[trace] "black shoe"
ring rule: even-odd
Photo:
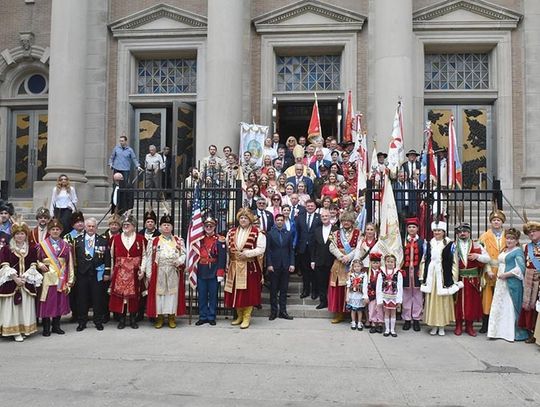
[[[487,333],[488,329],[489,320],[489,316],[485,315],[483,315],[482,320],[482,324],[481,328],[478,332],[483,334],[486,333]]]
[[[65,334],[65,330],[64,332],[60,327],[60,317],[56,317],[52,319],[52,327],[51,332],[61,335]]]
[[[402,329],[405,331],[410,330],[411,326],[411,322],[410,320],[406,320],[403,325]]]
[[[311,293],[311,298],[312,300],[316,300],[319,296],[318,294],[313,293],[312,295]]]
[[[384,331],[383,336],[386,337],[390,336],[390,333],[389,332],[385,332]]]
[[[376,328],[376,332],[379,333],[383,333],[383,326],[381,325],[382,326],[377,326]]]
[[[323,309],[328,307],[328,304],[325,302],[321,302],[320,304],[316,306],[316,309]]]
[[[196,326],[200,326],[209,322],[210,321],[206,320],[199,319],[195,324]]]
[[[282,312],[279,314],[279,318],[289,320],[293,320],[293,317],[291,316],[286,312]]]
[[[421,330],[419,321],[418,320],[414,320],[413,323],[413,330],[417,332]]]
[[[79,323],[76,329],[77,332],[80,332],[84,330],[85,328],[86,330],[86,324],[84,323]]]
[[[397,333],[393,332],[389,334],[391,335],[391,336],[395,338],[396,337],[398,336]]]
[[[124,329],[126,325],[126,317],[125,315],[121,315],[119,318],[119,321],[117,327],[119,329]]]
[[[301,299],[308,297],[310,294],[307,292],[302,292],[302,294],[300,296]]]
[[[42,322],[43,328],[43,330],[42,335],[45,337],[49,337],[51,334],[51,322],[50,318],[43,318]]]
[[[216,321],[214,320],[210,320],[208,321],[211,326],[215,326],[216,325]]]
[[[269,317],[269,320],[272,321],[276,319],[277,318],[277,314],[273,312],[272,312]]]
[[[377,328],[375,326],[371,326],[369,330],[369,333],[372,334],[376,333],[377,332]]]
[[[98,331],[103,331],[104,329],[104,327],[102,323],[95,323],[95,326]]]
[[[130,315],[130,325],[132,329],[138,329],[139,327],[137,321],[137,316],[135,315]]]

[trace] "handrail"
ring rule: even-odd
[[[521,221],[525,223],[525,220],[523,216],[519,214],[519,213],[505,195],[501,189],[501,195],[503,199],[510,207],[513,213],[514,212],[516,214]],[[480,173],[480,182],[483,174],[484,175],[485,175],[488,180],[492,183],[494,182],[493,178],[487,173]]]

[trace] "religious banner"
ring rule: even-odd
[[[402,105],[399,101],[394,118],[392,134],[388,152],[388,168],[394,179],[400,167],[405,161],[404,141],[403,128]]]
[[[264,141],[267,136],[269,127],[256,124],[250,124],[242,122],[240,124],[240,152],[239,156],[241,160],[245,151],[249,151],[251,154],[253,162],[257,164],[257,166],[262,167],[263,161],[263,153]]]

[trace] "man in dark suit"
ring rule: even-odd
[[[306,212],[297,216],[296,219],[297,241],[297,245],[298,265],[301,269],[303,281],[303,290],[300,298],[307,298],[311,293],[311,298],[315,300],[319,296],[318,287],[314,275],[314,271],[311,267],[311,257],[310,242],[312,242],[312,235],[314,231],[321,223],[319,214],[315,212],[316,208],[316,203],[312,200],[306,201]]]
[[[257,208],[255,212],[254,210],[255,215],[259,218],[259,227],[262,231],[267,232],[273,228],[274,222],[273,216],[271,212],[266,210],[267,202],[265,197],[259,197],[257,201]]]
[[[110,279],[110,253],[108,240],[96,234],[97,222],[95,218],[88,218],[85,222],[85,229],[84,233],[77,237],[74,242],[75,260],[76,264],[75,277],[77,281],[76,292],[77,294],[78,326],[76,330],[80,332],[85,329],[88,319],[88,311],[91,303],[93,310],[93,321],[97,330],[103,330],[103,321],[105,308],[104,299],[104,291],[103,287],[104,281]]]
[[[118,172],[113,175],[113,189],[111,194],[111,198],[110,202],[111,208],[110,212],[113,213],[123,214],[127,210],[129,209],[128,195],[125,191],[121,191],[122,185],[124,179],[122,173]]]
[[[317,149],[315,153],[316,159],[316,161],[315,161],[308,166],[314,171],[314,172],[317,177],[321,177],[321,168],[326,167],[330,168],[331,162],[332,161],[325,160],[324,157],[324,153],[322,149]]]
[[[329,167],[324,166],[319,168],[320,177],[319,175],[313,182],[314,187],[313,192],[313,198],[316,199],[320,199],[321,195],[322,189],[328,180],[328,178],[329,170],[328,172]]]
[[[414,170],[420,170],[421,164],[417,159],[419,155],[413,148],[406,153],[407,161],[402,165],[402,169],[405,175],[405,179],[408,181],[412,179],[414,174]]]
[[[289,168],[290,166],[294,165],[294,157],[290,151],[284,146],[280,146],[277,151],[278,152],[278,156],[273,162],[275,165],[275,161],[279,159],[283,163],[282,168],[285,169]]]
[[[270,282],[270,291],[271,313],[269,319],[273,320],[278,316],[283,319],[291,320],[294,318],[288,314],[286,308],[289,279],[289,273],[294,272],[295,268],[294,264],[295,262],[292,234],[284,226],[285,222],[284,215],[278,214],[275,218],[275,222],[274,226],[269,232],[267,236],[266,257],[266,265]],[[278,291],[279,293],[279,315],[278,312]]]
[[[300,163],[295,165],[295,176],[287,178],[287,182],[293,184],[296,190],[298,183],[303,182],[306,186],[306,192],[311,196],[313,192],[313,181],[308,177],[303,175],[304,171],[304,166]]]
[[[331,253],[329,249],[331,233],[333,228],[330,222],[330,212],[326,209],[322,209],[320,212],[321,225],[316,228],[312,235],[312,240],[310,244],[311,256],[310,268],[314,270],[315,276],[319,289],[320,304],[315,309],[323,309],[328,307],[327,293],[330,271],[335,258]]]
[[[244,204],[243,206],[248,208],[253,212],[255,213],[257,208],[257,201],[255,197],[254,196],[254,189],[251,187],[247,187],[246,190],[246,197],[244,200]]]

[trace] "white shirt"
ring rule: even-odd
[[[54,214],[54,208],[69,208],[75,211],[75,207],[78,201],[77,195],[76,194],[75,189],[72,185],[70,188],[69,194],[66,189],[63,188],[58,191],[58,188],[54,186],[51,200],[50,209],[51,214]]]
[[[332,224],[328,224],[330,225],[323,225],[322,228],[322,233],[324,242],[326,243],[330,235],[332,227]]]
[[[157,169],[164,169],[165,165],[162,156],[157,153],[153,155],[149,154],[146,155],[145,163],[145,167],[147,171],[153,171]]]

